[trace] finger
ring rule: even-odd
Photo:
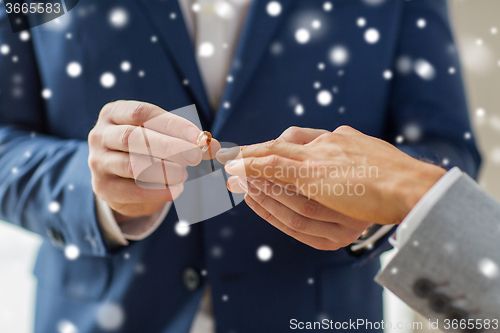
[[[221,146],[219,142],[215,139],[212,138],[210,145],[208,149],[202,156],[203,160],[210,160],[214,159],[221,148]]]
[[[309,143],[321,135],[326,133],[330,133],[330,131],[321,129],[304,128],[298,127],[293,126],[284,131],[280,136],[280,138],[287,142],[301,145]]]
[[[126,152],[135,153],[167,160],[174,162],[192,166],[199,164],[202,158],[202,153],[198,146],[181,139],[162,134],[143,127],[126,125],[108,126],[103,137],[105,147],[111,150],[116,150]]]
[[[231,159],[234,159],[238,157],[260,157],[272,155],[277,155],[291,159],[299,160],[303,160],[306,151],[304,146],[287,142],[281,138],[277,139],[262,143],[247,146],[235,147],[228,149],[221,149],[217,156],[218,160],[224,163]]]
[[[170,113],[153,104],[135,101],[119,101],[106,105],[105,108],[109,108],[109,113],[111,122],[118,125],[127,125],[142,126],[154,131],[188,141],[189,142],[195,144],[197,139],[201,132],[193,123],[186,119],[172,113]]]
[[[246,186],[247,181],[243,179],[242,181],[243,177],[233,176],[229,178],[228,179],[227,186],[228,190],[232,192],[233,193],[246,193],[248,189]]]
[[[229,161],[237,159],[242,157],[240,153],[241,153],[240,146],[235,146],[237,147],[226,148],[222,148],[217,152],[216,157],[219,162],[223,165],[224,165]]]
[[[253,199],[249,195],[245,195],[245,200],[248,206],[259,216],[282,232],[294,238],[299,241],[316,249],[321,250],[336,250],[340,248],[340,246],[330,240],[323,237],[318,237],[305,234],[296,231],[290,228],[284,224],[275,217],[265,209],[261,206]]]
[[[325,222],[316,220],[299,214],[254,187],[249,187],[248,195],[262,207],[282,223],[291,229],[304,234],[320,237],[324,237],[333,240],[341,239],[343,235],[341,229],[338,224],[331,222]]]
[[[144,188],[136,184],[136,182],[132,179],[127,179],[116,176],[110,176],[100,181],[104,183],[97,186],[113,188],[113,192],[105,191],[100,191],[102,199],[108,202],[113,202],[119,204],[161,203],[173,201],[181,194],[184,189],[184,185],[182,184],[168,186],[164,184],[160,184],[156,188],[158,189]]]
[[[255,179],[251,178],[247,180],[251,183],[250,184],[261,191],[268,196],[287,207],[299,215],[313,219],[326,222],[332,222],[346,227],[350,229],[366,229],[371,223],[364,221],[355,219],[340,213],[321,204],[298,193],[297,192],[297,188],[292,184],[279,185],[265,179],[259,178]]]
[[[134,179],[144,182],[159,183],[174,185],[182,183],[187,180],[188,174],[184,166],[182,165],[143,155],[131,153],[132,154],[114,151],[110,151],[104,155],[103,170],[110,174],[114,174],[123,178]]]
[[[232,175],[248,177],[251,176],[270,179],[271,178],[275,178],[287,183],[295,183],[300,176],[300,170],[305,167],[301,162],[276,155],[270,155],[272,156],[246,158],[233,160],[225,166],[225,171]]]

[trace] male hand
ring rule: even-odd
[[[288,184],[275,179],[271,181],[263,178],[231,176],[228,180],[228,188],[233,192],[246,193],[245,198],[247,205],[261,217],[279,230],[303,243],[320,250],[336,250],[354,242],[372,223],[359,220],[341,214],[325,206],[298,193],[292,184]],[[300,145],[308,144],[319,136],[330,132],[325,130],[291,127],[280,136],[279,140]],[[231,159],[235,159],[240,152],[240,148],[236,147],[231,149],[221,149],[217,154],[217,159],[224,164]],[[248,147],[240,147],[243,152]]]
[[[341,126],[331,133],[326,133],[303,145],[291,143],[281,139],[241,148],[240,157],[226,165],[226,171],[231,174],[246,177],[254,176],[289,184],[289,189],[294,190],[340,213],[362,221],[370,221],[380,224],[391,224],[400,223],[418,201],[445,173],[444,169],[412,158],[385,141],[368,136],[347,126]],[[218,154],[227,153],[223,151]]]
[[[89,157],[88,161],[92,176],[92,185],[96,196],[106,201],[113,210],[118,224],[136,217],[151,215],[161,208],[164,203],[172,201],[180,195],[183,190],[183,183],[187,178],[186,166],[194,166],[200,163],[202,159],[208,159],[215,155],[221,144],[213,140],[208,151],[203,154],[196,143],[201,131],[191,122],[151,104],[134,101],[117,101],[106,105],[102,108],[96,126],[89,132]],[[150,189],[138,186],[135,180],[152,185]]]

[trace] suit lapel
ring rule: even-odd
[[[204,89],[196,61],[195,56],[195,52],[179,5],[177,0],[152,1],[150,0],[138,0],[138,1],[146,15],[151,19],[151,23],[154,29],[158,33],[160,41],[170,59],[175,63],[178,74],[181,81],[188,80],[187,89],[189,90],[196,102],[199,110],[207,124],[211,123],[213,116]],[[171,14],[176,16],[173,20]]]
[[[266,7],[269,1],[265,0],[255,0],[251,7],[245,25],[241,34],[240,39],[233,61],[232,68],[230,74],[233,78],[233,82],[227,84],[224,92],[222,101],[211,129],[213,135],[217,135],[241,97],[264,55],[269,49],[269,45],[277,29],[282,22],[288,11],[294,1],[290,0],[280,1],[282,8],[281,14],[277,16],[270,16],[267,12]]]

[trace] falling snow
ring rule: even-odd
[[[0,52],[2,55],[6,55],[10,53],[10,49],[9,45],[5,44],[4,44],[0,46]]]
[[[73,323],[69,321],[64,319],[65,320],[60,320],[57,324],[57,332],[60,333],[78,333],[78,329],[77,328]]]
[[[331,2],[325,2],[323,5],[323,7],[324,11],[328,11],[327,12],[332,10],[333,8],[333,6]]]
[[[82,66],[77,62],[70,62],[67,66],[66,68],[67,74],[71,77],[75,78],[81,75],[82,71]]]
[[[356,23],[358,27],[365,27],[367,23],[366,19],[363,17],[361,17],[357,19]]]
[[[349,52],[346,47],[338,45],[339,46],[335,46],[330,50],[329,54],[329,58],[331,62],[331,63],[337,66],[342,66],[346,64],[349,60]]]
[[[41,94],[42,98],[46,99],[50,99],[52,96],[52,91],[50,89],[46,88],[44,89],[43,89]]]
[[[417,27],[422,29],[426,27],[427,23],[425,19],[421,18],[417,20]]]
[[[282,8],[281,4],[277,1],[272,1],[268,3],[266,8],[267,12],[269,15],[274,17],[279,15],[281,14]]]
[[[27,31],[22,31],[19,36],[20,40],[23,41],[28,41],[30,38],[30,33]]]
[[[304,114],[304,108],[302,104],[297,104],[294,111],[297,116],[300,116]]]
[[[125,320],[125,316],[123,308],[119,304],[113,303],[107,303],[100,306],[97,312],[97,323],[100,329],[107,331],[111,331],[120,329],[122,327]]]
[[[478,264],[479,270],[483,275],[490,279],[494,279],[498,277],[500,272],[498,266],[495,262],[490,259],[486,258],[485,258],[481,260],[480,260]]]
[[[182,237],[188,235],[190,231],[190,226],[188,222],[184,221],[180,220],[182,221],[178,221],[175,225],[175,230],[176,234]]]
[[[374,28],[369,28],[371,29],[366,30],[364,37],[367,43],[372,44],[374,44],[378,42],[380,38],[380,34],[378,30]]]
[[[64,250],[65,257],[69,260],[75,260],[79,257],[80,253],[80,252],[79,248],[75,245],[67,245]]]
[[[50,212],[55,213],[59,212],[61,207],[60,208],[60,204],[56,201],[54,201],[49,204],[48,208]]]
[[[303,28],[301,28],[297,30],[295,34],[295,39],[296,39],[298,43],[303,44],[307,43],[310,39],[310,34],[308,30]]]
[[[110,11],[109,16],[109,23],[115,28],[119,29],[124,27],[128,24],[129,20],[129,15],[127,11],[125,9],[121,8],[115,8]]]
[[[116,78],[115,78],[114,74],[113,74],[109,72],[106,72],[101,75],[100,80],[101,85],[105,88],[110,88],[114,86],[116,82]]]
[[[208,42],[204,42],[200,44],[198,51],[199,56],[202,57],[210,57],[214,54],[215,50],[215,49],[212,43]]]
[[[327,90],[323,90],[319,92],[317,96],[317,101],[320,105],[324,106],[328,106],[333,101],[333,97],[331,93]]]
[[[434,69],[433,65],[424,59],[417,59],[414,64],[414,70],[416,74],[424,80],[428,81],[434,79],[436,75],[435,69]]]
[[[123,61],[120,66],[120,67],[123,72],[127,72],[131,70],[131,66],[132,67],[130,62],[128,61]]]
[[[270,261],[273,255],[273,253],[272,248],[266,245],[261,245],[257,250],[257,257],[260,261],[265,262]]]

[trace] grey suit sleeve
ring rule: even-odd
[[[483,328],[485,320],[491,320],[491,331],[499,331],[498,321],[500,317],[500,204],[482,189],[468,176],[464,174],[455,182],[433,207],[392,259],[376,277],[376,281],[393,292],[411,307],[428,319],[439,320],[439,328],[446,332],[456,332],[450,325],[455,318],[457,322],[470,320],[476,327],[480,326],[477,319],[481,319]]]

